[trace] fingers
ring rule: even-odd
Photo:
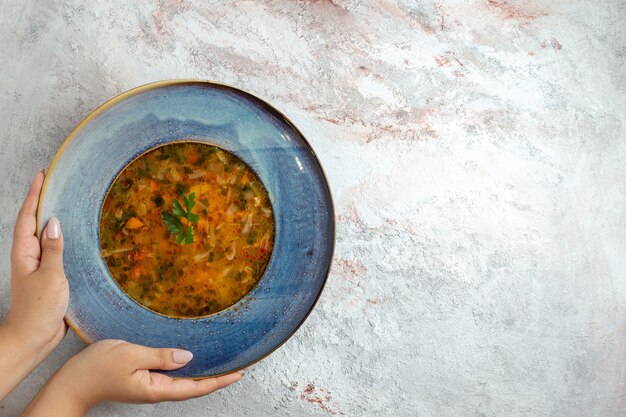
[[[182,379],[173,379],[167,376],[156,373],[151,373],[151,396],[156,401],[179,401],[206,395],[229,385],[240,380],[243,375],[238,372],[233,373],[218,377],[200,380]]]
[[[229,374],[213,378],[209,378],[197,381],[193,381],[196,386],[196,394],[193,396],[199,396],[207,394],[223,388],[236,382],[240,380],[243,376],[243,374],[239,372]]]
[[[182,349],[162,348],[152,348],[128,343],[126,347],[129,358],[132,362],[137,370],[147,370],[151,369],[168,370],[172,370],[180,368],[188,363],[194,355],[190,352]]]
[[[32,183],[25,199],[18,215],[14,230],[14,240],[18,245],[20,240],[26,238],[34,236],[36,232],[36,214],[40,193],[45,176],[43,169],[37,173]]]
[[[53,217],[49,221],[42,233],[41,238],[41,247],[42,251],[41,256],[40,268],[45,268],[46,270],[63,272],[63,247],[64,243],[60,223],[57,218]]]
[[[183,400],[208,394],[238,381],[243,375],[237,372],[223,376],[196,381],[189,379],[174,379],[158,373],[150,372],[150,382],[147,388],[150,400],[154,402]],[[152,348],[131,344],[126,344],[127,354],[137,370],[153,369],[166,370],[172,370],[180,368],[189,362],[193,356],[191,352],[179,349],[163,348]]]

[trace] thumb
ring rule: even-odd
[[[193,354],[187,350],[168,348],[152,348],[128,343],[127,347],[129,350],[129,359],[131,359],[134,368],[140,370],[148,369],[169,370],[178,369],[185,365],[193,358]]]
[[[59,220],[55,216],[49,220],[49,221],[42,233],[41,238],[41,245],[42,251],[41,255],[40,268],[44,268],[50,270],[59,271],[63,272],[63,245],[64,243]]]

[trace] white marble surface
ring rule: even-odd
[[[129,88],[152,81],[173,78],[203,78],[233,84],[269,100],[296,122],[315,148],[328,175],[336,203],[337,225],[336,258],[325,293],[313,314],[295,337],[270,357],[250,369],[244,382],[207,398],[155,406],[107,404],[94,409],[89,416],[439,416],[626,416],[626,5],[625,1],[499,0],[463,1],[262,1],[218,2],[175,0],[148,1],[4,0],[0,14],[0,237],[0,312],[5,315],[9,300],[9,255],[12,225],[31,176],[48,163],[70,130],[97,105]],[[71,333],[55,353],[0,405],[0,415],[16,416],[50,374],[84,345]]]

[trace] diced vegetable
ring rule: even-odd
[[[249,213],[246,219],[246,222],[242,230],[242,233],[245,234],[249,233],[250,229],[251,231],[252,224],[252,220],[253,214],[251,213]]]
[[[194,171],[187,176],[192,180],[200,178],[206,175],[206,171],[200,170],[196,170]]]
[[[132,217],[126,222],[125,227],[126,229],[130,229],[131,230],[139,228],[143,226],[143,224],[140,220],[135,217]]]
[[[233,260],[237,252],[237,250],[236,241],[233,240],[231,244],[230,250],[225,254],[225,258],[230,261]]]
[[[137,206],[137,214],[140,216],[145,216],[147,213],[147,207],[145,203],[144,202],[140,202]]]
[[[193,165],[194,164],[200,159],[200,153],[198,152],[190,152],[188,156],[188,162]]]

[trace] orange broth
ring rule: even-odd
[[[140,156],[124,168],[109,189],[102,208],[100,220],[100,238],[101,254],[113,278],[125,293],[138,303],[157,313],[173,317],[197,317],[212,314],[233,305],[247,294],[260,279],[269,261],[274,242],[274,217],[268,194],[262,183],[248,165],[232,154],[218,147],[196,142],[178,142],[156,148]]]

